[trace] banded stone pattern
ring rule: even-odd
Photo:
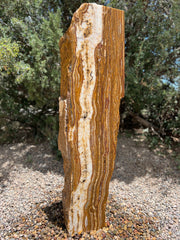
[[[124,95],[124,11],[98,5],[93,3],[84,4],[74,13],[70,27],[60,41],[61,69],[61,82],[59,104],[59,130],[58,145],[63,157],[64,165],[65,180],[63,194],[63,206],[66,226],[69,233],[73,234],[101,228],[105,225],[105,210],[108,194],[109,184],[113,171],[116,152],[117,135],[119,126],[119,114],[120,100]]]

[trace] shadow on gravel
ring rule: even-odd
[[[47,216],[49,221],[53,224],[61,228],[63,229],[61,230],[66,230],[64,219],[64,215],[63,210],[62,201],[54,203],[53,202],[50,206],[46,206],[45,208],[42,208],[42,209]]]
[[[63,159],[57,160],[55,155],[53,155],[50,145],[46,142],[45,143],[37,144],[18,143],[12,144],[0,145],[0,182],[2,190],[6,187],[7,181],[9,181],[9,176],[11,172],[18,173],[19,171],[24,172],[28,171],[27,170],[27,169],[31,169],[34,171],[38,171],[44,174],[49,173],[47,172],[52,172],[59,175],[63,175]]]
[[[122,136],[118,139],[115,166],[113,175],[111,180],[116,179],[124,182],[129,185],[135,178],[144,176],[147,174],[154,178],[161,178],[165,180],[170,179],[179,184],[180,175],[180,171],[178,171],[175,162],[167,156],[159,155],[161,154],[156,154],[148,148],[147,144],[143,142],[138,141],[134,138],[129,138]]]
[[[134,138],[128,138],[122,135],[118,139],[117,148],[115,168],[112,179],[118,179],[118,181],[122,181],[129,184],[136,178],[145,176],[147,174],[154,178],[158,178],[160,177],[165,180],[171,179],[175,182],[179,182],[180,176],[180,171],[177,171],[174,161],[170,159],[166,156],[161,156],[156,154],[149,150],[147,145],[142,142],[138,142],[134,141]],[[58,175],[64,175],[63,168],[63,160],[61,159],[58,161],[52,153],[52,151],[50,146],[47,142],[36,145],[34,144],[21,143],[2,145],[0,145],[0,175],[1,191],[6,188],[7,181],[9,181],[9,174],[14,171],[15,173],[22,172],[26,172],[28,168],[34,171],[39,171],[44,174],[51,172]]]

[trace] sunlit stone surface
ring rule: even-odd
[[[59,104],[59,136],[58,143],[63,157],[64,163],[65,181],[63,193],[63,206],[67,230],[72,234],[102,228],[105,224],[105,210],[108,194],[109,182],[113,172],[116,149],[117,136],[119,125],[119,114],[120,100],[124,95],[124,15],[123,11],[102,6],[95,4],[83,4],[75,13],[72,19],[71,25],[66,33],[60,40],[61,68],[61,86]]]

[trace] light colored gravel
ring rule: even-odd
[[[34,208],[36,204],[42,201],[47,201],[50,196],[46,193],[52,192],[56,195],[61,195],[62,190],[63,186],[63,167],[62,162],[58,162],[53,156],[51,152],[50,148],[47,143],[42,144],[38,145],[32,145],[20,143],[21,144],[12,144],[8,145],[0,146],[0,176],[1,180],[0,197],[0,227],[4,230],[2,232],[10,230],[13,222],[17,221],[18,217],[22,215],[27,215]]]
[[[149,216],[156,216],[159,222],[160,238],[164,240],[168,239],[171,240],[180,239],[180,175],[173,161],[167,157],[158,155],[149,150],[145,144],[137,141],[137,139],[122,137],[118,143],[115,169],[112,180],[110,184],[110,194],[113,194],[114,198],[130,208],[135,208],[137,212],[138,210]]]
[[[144,143],[136,142],[134,138],[121,137],[118,141],[116,162],[115,169],[110,185],[109,193],[115,200],[123,205],[127,206],[127,210],[133,207],[137,212],[140,211],[149,216],[156,217],[159,223],[160,239],[180,239],[179,225],[180,213],[180,194],[179,175],[172,161],[167,157],[160,156],[150,151]],[[12,224],[17,221],[21,215],[28,215],[34,208],[37,204],[48,200],[54,193],[54,196],[61,195],[63,187],[63,168],[62,161],[57,161],[51,152],[50,146],[46,143],[37,145],[20,143],[0,146],[0,178],[1,182],[0,195],[0,230],[1,228],[0,239],[3,239],[7,231],[11,231]]]

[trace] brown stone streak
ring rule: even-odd
[[[58,139],[59,150],[61,150],[64,161],[65,183],[63,193],[63,205],[65,216],[66,226],[71,233],[75,233],[80,230],[85,231],[102,228],[105,223],[105,210],[108,193],[109,185],[113,170],[116,151],[117,136],[119,125],[119,112],[120,100],[124,94],[124,15],[123,11],[105,7],[102,6],[103,10],[102,18],[103,28],[101,41],[97,44],[94,50],[94,61],[91,57],[92,53],[89,48],[91,45],[89,38],[92,34],[96,34],[91,19],[87,19],[87,14],[92,11],[96,11],[96,4],[83,4],[74,15],[69,29],[60,41],[61,66],[60,113],[60,127]],[[89,161],[92,161],[92,174],[88,188],[83,190],[82,194],[87,193],[87,197],[82,216],[80,210],[77,214],[77,222],[71,211],[75,199],[80,199],[75,194],[79,192],[79,187],[82,182],[87,180],[89,172],[87,172]],[[82,136],[83,120],[90,123],[90,131],[89,135],[90,145],[90,154],[89,151],[87,137],[88,133],[84,132]],[[77,38],[80,25],[80,29],[84,23],[87,27],[82,29],[83,33],[83,44],[77,45],[82,43],[82,39]],[[92,117],[90,117],[91,111],[91,106],[88,94],[91,94],[93,80],[94,84],[92,98]],[[93,74],[93,68],[92,64],[95,64],[95,77]],[[82,95],[82,88],[88,95]],[[70,222],[75,223],[70,230]],[[81,229],[80,223],[83,220]],[[102,33],[97,32],[97,36]],[[89,110],[85,111],[84,108]]]
[[[64,186],[63,195],[63,206],[65,215],[66,225],[69,217],[69,208],[71,200],[71,191],[75,190],[79,182],[80,176],[79,158],[79,154],[77,146],[77,142],[78,128],[78,119],[80,116],[81,109],[80,108],[79,99],[83,76],[82,71],[82,61],[80,58],[78,59],[75,58],[76,46],[76,37],[75,24],[72,24],[67,32],[60,40],[60,53],[62,61],[61,62],[61,85],[60,94],[62,99],[67,99],[67,103],[68,107],[67,117],[66,135],[60,130],[65,128],[64,126],[60,126],[59,136],[58,140],[59,144],[59,149],[61,150],[64,161],[65,182]],[[75,131],[71,135],[73,141],[69,141],[70,129],[74,127]],[[64,141],[68,143],[63,146]],[[63,121],[60,118],[60,125]]]
[[[73,177],[74,175],[73,182],[73,190],[76,190],[78,184],[80,180],[80,174],[81,176],[80,168],[79,153],[77,144],[78,140],[78,121],[80,118],[81,113],[81,109],[79,101],[80,95],[80,91],[82,84],[83,77],[82,68],[82,59],[80,58],[78,58],[75,64],[74,71],[73,69],[72,76],[72,91],[71,96],[73,100],[72,103],[74,111],[74,123],[71,127],[75,126],[74,127],[75,130],[73,140],[71,143],[71,147],[72,151],[71,160],[73,163]]]
[[[96,116],[92,121],[92,128],[97,125],[96,131],[91,134],[92,149],[93,155],[97,160],[93,161],[94,166],[93,171],[92,184],[95,188],[92,192],[93,198],[91,204],[96,208],[96,215],[95,228],[104,227],[105,211],[105,207],[108,194],[109,182],[113,171],[116,147],[117,135],[119,124],[119,108],[120,100],[123,96],[125,90],[120,91],[120,86],[124,87],[124,78],[123,73],[124,69],[121,68],[120,60],[122,59],[124,48],[124,41],[123,36],[117,29],[123,17],[123,12],[112,9],[108,9],[104,14],[103,46],[99,45],[96,51],[97,77],[98,77],[97,84],[98,85],[97,89],[98,93],[95,92],[93,97],[96,109],[97,107],[97,112],[103,113]],[[122,50],[117,52],[118,47]],[[99,63],[99,59],[104,62]],[[111,146],[108,145],[111,141]],[[123,31],[123,24],[122,26],[122,33]],[[109,107],[107,109],[107,102]],[[118,64],[115,63],[119,60]],[[118,101],[114,100],[115,97]]]

